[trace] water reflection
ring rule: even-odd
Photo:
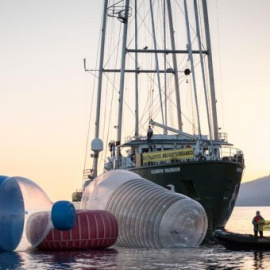
[[[0,254],[0,269],[41,269],[98,269],[107,269],[113,267],[117,267],[115,262],[118,251],[114,249],[106,249],[104,250],[73,251],[62,251],[46,252],[42,251],[20,252],[6,252]]]
[[[261,251],[254,251],[254,266],[259,269],[262,268],[263,262],[263,252]]]
[[[117,250],[113,249],[107,249],[103,250],[99,250],[77,251],[68,251],[46,252],[38,252],[32,253],[33,258],[38,255],[41,261],[45,261],[45,258],[48,265],[48,262],[51,268],[53,265],[53,269],[94,269],[115,266],[115,262],[117,254],[118,254]],[[45,266],[44,269],[48,269]]]
[[[19,254],[15,252],[2,252],[4,253],[0,253],[0,269],[19,269],[21,264],[21,258]]]
[[[35,269],[44,270],[50,269],[59,270],[63,269],[67,270],[76,269],[95,269],[136,270],[144,269],[159,270],[172,270],[187,269],[192,270],[203,269],[210,270],[219,269],[236,270],[234,269],[245,270],[266,269],[270,262],[270,252],[261,251],[253,252],[229,251],[218,245],[211,247],[190,248],[178,249],[139,249],[123,248],[100,250],[74,251],[61,251],[49,252],[41,251],[0,253],[0,270],[13,269]]]

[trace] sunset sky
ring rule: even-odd
[[[53,201],[62,199],[71,200],[72,191],[81,188],[86,146],[87,135],[90,101],[89,74],[84,72],[82,59],[87,58],[88,65],[95,66],[102,14],[103,1],[93,0],[0,0],[0,122],[1,126],[0,145],[0,175],[21,176],[31,179],[41,186]],[[269,122],[270,92],[270,0],[208,0],[210,22],[212,30],[213,50],[216,57],[217,86],[222,93],[223,101],[217,105],[222,107],[223,114],[218,118],[223,130],[227,132],[229,141],[244,151],[246,167],[243,180],[247,182],[270,174],[270,151],[270,126]]]

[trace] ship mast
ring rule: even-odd
[[[209,78],[210,82],[211,102],[212,113],[213,123],[213,127],[214,139],[218,141],[218,123],[217,119],[216,100],[215,90],[214,75],[213,67],[212,54],[211,44],[210,33],[209,22],[208,17],[207,2],[206,0],[202,0],[203,12],[206,40],[207,50],[208,60]]]
[[[119,97],[118,121],[117,138],[116,142],[116,146],[120,145],[121,141],[122,123],[123,105],[124,87],[125,75],[126,57],[127,37],[128,23],[128,19],[129,5],[130,1],[126,0],[125,3],[123,14],[123,18],[122,23],[124,24],[123,31],[122,51],[121,56],[120,80]],[[116,147],[117,151],[120,151],[119,147]]]
[[[202,47],[200,31],[200,25],[199,20],[198,9],[197,0],[194,0],[194,9],[196,24],[196,32],[198,41],[198,45],[200,53],[200,59],[202,75],[203,84],[204,92],[206,107],[207,116],[209,133],[211,144],[212,142],[213,132],[211,126],[210,114],[209,109],[208,95],[207,90],[206,83],[206,79],[204,67],[204,59],[202,53]]]
[[[100,116],[101,98],[102,88],[103,70],[104,54],[105,44],[106,30],[107,14],[108,0],[104,0],[103,16],[102,29],[101,45],[99,61],[99,70],[98,83],[97,100],[96,111],[95,132],[95,137],[93,141],[91,143],[91,149],[94,153],[93,168],[93,177],[97,177],[97,172],[98,162],[99,152],[103,150],[103,144],[101,140],[99,138],[99,134],[100,126],[99,128],[100,120]]]
[[[180,100],[180,89],[179,85],[178,68],[177,60],[176,55],[175,53],[172,53],[173,66],[174,74],[175,88],[176,100],[177,108],[178,124],[178,128],[181,132],[182,130],[182,124],[183,126],[182,120],[182,116]],[[172,51],[176,51],[175,39],[174,34],[173,23],[172,14],[171,1],[169,0],[167,0],[168,18],[169,22],[169,26],[171,42]]]
[[[156,35],[154,19],[153,10],[153,5],[152,0],[149,0],[150,10],[151,18],[152,32],[154,45],[156,69],[156,73],[158,82],[158,86],[160,99],[160,105],[162,121],[163,125],[165,123],[164,114],[163,106],[162,101],[162,97],[161,93],[162,93],[161,89],[160,74],[159,64],[157,50],[157,46]],[[164,132],[166,132],[165,129]]]
[[[138,32],[137,7],[137,0],[135,0],[135,40],[135,80],[135,139],[138,139],[139,133],[139,102],[138,91],[139,93],[138,86],[138,76],[139,76],[138,72],[139,68],[138,63],[138,51],[137,53],[138,47]]]
[[[197,117],[198,129],[199,136],[201,136],[201,126],[200,119],[198,102],[197,91],[195,70],[193,56],[192,49],[192,45],[190,33],[189,18],[188,13],[187,4],[186,0],[184,0],[185,16],[186,22],[186,26],[188,43],[187,47],[188,51],[188,57],[191,64],[192,74],[193,83],[194,91],[195,102],[196,110]]]

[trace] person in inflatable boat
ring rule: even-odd
[[[263,220],[264,222],[264,218],[260,215],[260,211],[256,211],[256,216],[252,219],[252,223],[254,227],[254,234],[256,238],[258,235],[258,231],[261,238],[262,236],[263,238],[263,231],[259,231],[259,227],[258,224],[260,220]]]

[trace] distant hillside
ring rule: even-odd
[[[240,189],[236,203],[236,206],[270,206],[270,175],[265,177],[256,180],[244,183],[242,183]]]

